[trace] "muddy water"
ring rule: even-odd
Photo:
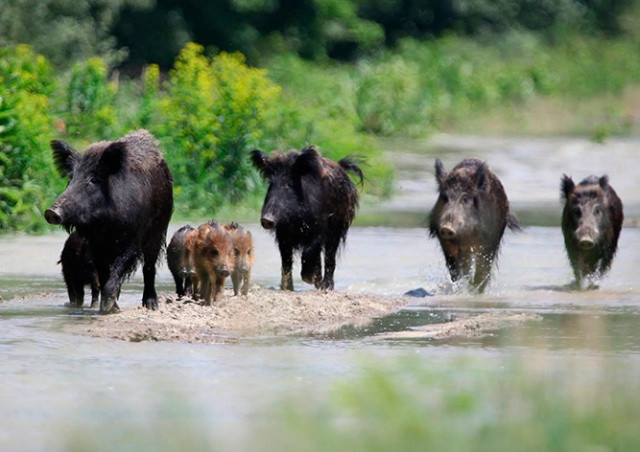
[[[180,432],[177,446],[209,444],[236,449],[246,432],[247,419],[269,415],[274,402],[309,388],[320,395],[335,382],[358,374],[362,361],[384,362],[407,354],[436,366],[450,365],[461,357],[474,356],[497,366],[514,356],[525,356],[543,349],[560,362],[567,356],[579,356],[588,362],[605,356],[634,370],[640,363],[640,229],[636,227],[640,202],[640,182],[635,169],[640,142],[618,141],[601,147],[581,140],[528,140],[456,138],[443,136],[426,143],[416,141],[388,143],[389,148],[403,151],[397,157],[399,180],[398,197],[381,207],[393,216],[407,213],[419,223],[435,199],[432,168],[434,154],[442,157],[447,169],[468,154],[487,159],[502,180],[515,208],[528,226],[521,234],[507,233],[491,286],[483,296],[469,295],[449,282],[437,243],[428,239],[423,227],[353,227],[336,274],[337,290],[395,296],[420,286],[433,295],[415,300],[412,306],[361,329],[345,328],[331,338],[263,338],[208,345],[121,342],[73,335],[61,331],[66,323],[87,321],[65,308],[66,294],[56,262],[66,234],[56,233],[40,237],[0,236],[0,421],[0,450],[63,450],[98,437],[102,446],[127,438],[142,445],[160,444],[169,439],[167,431]],[[563,171],[579,179],[593,172],[607,172],[625,204],[627,222],[620,239],[620,249],[610,273],[601,281],[599,290],[574,293],[563,288],[572,280],[557,222],[559,178]],[[456,338],[440,341],[411,338],[381,341],[375,334],[460,318],[483,312],[507,311],[540,314],[543,320],[481,338]],[[250,225],[256,241],[255,283],[267,287],[279,285],[279,259],[273,239],[256,225]],[[120,306],[135,306],[140,303],[141,277],[137,273],[124,287]],[[171,292],[172,282],[165,265],[159,272],[159,292]],[[297,278],[297,288],[306,288]]]

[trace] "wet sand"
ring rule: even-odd
[[[416,300],[409,297],[385,297],[370,295],[312,291],[299,292],[259,289],[253,290],[246,296],[234,296],[228,288],[224,298],[212,306],[207,306],[187,298],[179,299],[173,296],[161,296],[158,311],[150,311],[142,307],[126,308],[117,314],[91,316],[89,322],[75,322],[65,327],[71,333],[136,342],[145,341],[160,341],[194,343],[206,343],[227,342],[242,338],[252,338],[288,335],[303,336],[317,336],[328,335],[346,325],[365,326],[373,320],[395,312]],[[483,314],[438,325],[430,325],[427,330],[418,329],[378,336],[382,338],[417,338],[442,339],[457,336],[477,337],[487,331],[516,325],[537,316],[510,313],[502,314]]]

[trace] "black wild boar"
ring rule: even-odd
[[[134,272],[138,263],[143,262],[144,288],[142,302],[148,309],[157,309],[157,295],[155,289],[156,263],[165,243],[166,230],[173,209],[172,176],[154,137],[145,130],[137,130],[116,141],[105,141],[92,144],[81,154],[72,149],[66,142],[55,140],[51,142],[55,163],[59,172],[70,179],[66,189],[45,213],[46,220],[51,224],[64,226],[68,230],[76,230],[88,243],[89,252],[97,270],[101,289],[100,313],[108,313],[118,310],[117,300],[122,282]]]
[[[576,280],[577,287],[581,289],[583,278],[592,280],[603,275],[610,267],[617,249],[618,240],[623,222],[623,204],[614,190],[609,184],[607,176],[598,177],[590,176],[584,179],[576,186],[571,177],[563,175],[561,182],[561,196],[564,202],[562,218],[562,229],[567,252]]]
[[[509,203],[501,182],[490,170],[486,164],[476,159],[466,159],[453,168],[449,174],[445,172],[442,162],[438,158],[435,163],[435,173],[438,186],[439,196],[429,218],[429,228],[430,236],[438,238],[444,254],[447,267],[452,280],[456,281],[462,277],[468,277],[472,286],[481,293],[489,281],[493,262],[498,252],[502,236],[507,225],[512,230],[520,229],[518,222],[509,212]]]
[[[293,290],[292,267],[294,249],[301,252],[302,269],[301,274],[303,281],[323,290],[332,290],[334,286],[334,273],[338,248],[345,241],[347,232],[355,215],[358,202],[358,194],[355,186],[348,176],[347,171],[352,171],[363,181],[363,173],[354,161],[347,158],[335,162],[321,156],[315,147],[309,146],[300,151],[290,151],[285,154],[275,152],[270,156],[260,150],[253,150],[251,156],[252,162],[269,184],[261,215],[261,223],[264,228],[275,232],[282,260],[281,290]],[[324,278],[322,274],[321,254],[324,249]]]
[[[189,225],[185,225],[175,232],[167,248],[167,261],[169,269],[174,279],[176,287],[176,292],[179,297],[188,296],[192,295],[192,274],[194,271],[191,265],[190,258],[190,254],[185,244],[185,240],[188,235],[193,233],[197,230]]]
[[[100,288],[98,275],[89,250],[87,241],[74,231],[67,239],[62,250],[59,263],[61,264],[63,277],[66,284],[71,307],[82,307],[84,302],[84,288],[86,284],[91,286],[92,299],[91,308],[98,308]]]

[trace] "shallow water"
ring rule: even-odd
[[[130,343],[72,335],[61,331],[66,323],[88,321],[65,308],[67,298],[57,262],[66,234],[61,232],[39,237],[0,236],[0,381],[0,450],[65,450],[97,435],[109,444],[126,438],[142,447],[169,441],[167,431],[182,431],[181,441],[194,441],[177,447],[198,449],[199,442],[236,450],[242,442],[248,420],[269,416],[275,402],[308,390],[321,394],[330,390],[332,383],[357,375],[363,362],[384,363],[408,354],[433,366],[453,366],[460,357],[474,357],[497,367],[513,357],[525,357],[542,350],[561,366],[564,358],[578,356],[587,363],[605,356],[635,377],[640,362],[640,229],[635,227],[640,195],[638,176],[625,173],[638,155],[626,141],[605,149],[577,140],[506,140],[486,141],[462,138],[439,137],[424,151],[420,142],[415,142],[399,156],[399,197],[383,206],[388,212],[412,211],[418,219],[435,200],[432,169],[433,159],[446,147],[454,149],[442,157],[448,169],[468,151],[486,159],[502,179],[513,205],[533,218],[559,216],[558,179],[576,160],[571,172],[577,180],[587,175],[594,166],[608,175],[624,202],[628,220],[621,234],[618,256],[597,291],[575,292],[563,289],[572,280],[559,228],[547,221],[533,222],[521,233],[507,232],[491,285],[484,295],[470,295],[449,282],[437,241],[428,239],[424,228],[352,227],[336,273],[336,289],[343,291],[397,296],[421,286],[434,296],[413,299],[411,307],[359,329],[345,328],[330,338],[257,338],[218,344]],[[479,313],[506,311],[540,314],[544,319],[478,339],[459,338],[437,341],[422,339],[378,340],[376,333],[447,321]],[[254,283],[267,287],[279,286],[279,256],[273,239],[256,225],[249,225],[256,241]],[[121,307],[139,305],[142,285],[140,271],[123,288]],[[174,287],[166,265],[158,272],[158,292],[169,293]],[[298,290],[310,290],[297,276],[294,282]],[[506,163],[521,162],[514,169]]]

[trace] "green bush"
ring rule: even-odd
[[[65,98],[62,109],[61,115],[66,124],[66,132],[69,137],[82,140],[85,144],[96,140],[111,139],[120,132],[116,129],[117,119],[114,103],[117,88],[115,84],[108,81],[108,72],[104,62],[101,58],[89,58],[86,62],[76,63],[72,68],[69,82],[66,87]]]
[[[21,45],[14,48],[7,48],[0,50],[0,221],[0,231],[24,230],[29,231],[43,230],[45,224],[41,214],[49,199],[51,190],[60,180],[53,174],[48,142],[52,134],[49,110],[49,99],[54,87],[50,67],[45,58],[32,52],[29,47]]]
[[[170,75],[166,97],[161,105],[165,119],[161,133],[166,143],[167,158],[174,174],[177,203],[192,211],[213,212],[223,203],[240,201],[251,189],[255,188],[256,174],[250,165],[248,157],[250,149],[259,146],[265,119],[273,107],[281,89],[267,78],[264,70],[247,67],[241,54],[222,53],[211,59],[206,57],[201,46],[190,42],[181,52]]]

